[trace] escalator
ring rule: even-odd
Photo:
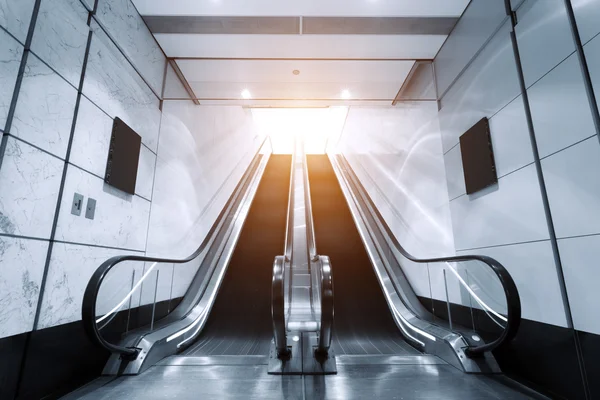
[[[379,283],[357,230],[334,172],[326,155],[309,155],[307,158],[317,246],[320,252],[329,256],[334,267],[335,303],[335,318],[332,348],[337,355],[348,354],[380,354],[411,355],[422,353],[406,342],[399,333],[390,313]]]
[[[489,351],[512,337],[521,312],[509,306],[518,303],[518,294],[510,294],[512,278],[503,275],[504,268],[494,260],[473,256],[426,260],[433,263],[480,261],[496,269],[499,277],[506,280],[508,312],[498,316],[507,322],[499,337],[485,343],[468,337],[472,331],[434,324],[404,276],[397,255],[412,259],[395,240],[346,163],[326,155],[306,156],[302,147],[292,155],[265,155],[258,152],[205,239],[191,257],[175,260],[133,256],[114,257],[101,265],[91,279],[84,297],[83,322],[91,339],[112,353],[101,378],[91,387],[68,398],[87,399],[124,397],[146,399],[171,397],[324,399],[377,397],[386,398],[532,398],[535,394],[488,376],[469,374],[491,372],[495,362]],[[159,263],[194,269],[196,273],[178,306],[150,325],[123,331],[116,343],[106,340],[112,324],[121,320],[138,286]],[[100,291],[102,283],[113,284],[106,276],[133,261],[145,263],[144,274],[115,308],[103,308],[98,301],[109,291]],[[112,295],[117,302],[123,295]]]
[[[267,355],[273,334],[272,327],[270,289],[272,256],[281,251],[284,245],[291,159],[289,155],[272,155],[267,165],[227,270],[205,327],[197,341],[180,355],[189,356],[250,355]]]

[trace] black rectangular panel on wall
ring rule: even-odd
[[[466,194],[472,194],[498,182],[490,134],[489,123],[487,118],[483,118],[460,137],[460,146],[466,189]]]
[[[105,182],[114,187],[130,194],[134,194],[135,190],[141,147],[141,137],[118,117],[114,120],[105,176]]]

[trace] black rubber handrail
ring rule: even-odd
[[[417,258],[412,255],[400,244],[380,213],[370,197],[360,182],[354,182],[354,184],[360,186],[362,193],[359,193],[363,199],[367,201],[394,246],[398,252],[411,261],[418,263],[460,262],[469,261],[479,261],[490,267],[497,277],[502,285],[507,304],[507,320],[506,325],[500,336],[493,341],[476,347],[470,347],[464,350],[467,356],[480,355],[484,353],[495,349],[504,343],[510,341],[515,337],[520,325],[521,317],[521,306],[520,297],[515,282],[504,266],[499,262],[491,257],[479,255],[466,255],[432,258]],[[348,162],[343,155],[338,155],[339,159],[343,161],[343,167],[348,171],[353,171]],[[350,177],[357,181],[359,180],[355,177]]]
[[[236,196],[232,196],[223,209],[200,245],[190,256],[182,259],[174,259],[142,256],[130,255],[113,257],[102,263],[92,276],[85,290],[82,305],[82,322],[85,330],[90,340],[113,353],[120,353],[123,359],[135,359],[140,351],[136,348],[120,346],[111,343],[104,339],[100,333],[98,326],[96,322],[97,317],[96,313],[97,297],[102,284],[109,271],[119,264],[126,261],[133,261],[157,263],[164,263],[183,264],[191,261],[195,259],[203,253],[214,235],[226,211],[233,201]],[[260,155],[260,151],[269,137],[265,137],[253,158],[248,169],[240,181],[241,183],[247,178],[249,173],[258,160]]]

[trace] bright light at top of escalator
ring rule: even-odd
[[[241,97],[245,99],[249,99],[251,98],[251,94],[249,90],[247,89],[243,89],[241,93]]]
[[[260,134],[271,137],[274,152],[281,154],[290,154],[294,147],[294,143],[297,136],[303,138],[306,154],[323,154],[326,147],[333,149],[342,131],[347,112],[347,107],[328,107],[326,108],[253,108],[252,112],[255,125]]]
[[[351,92],[347,89],[343,89],[341,93],[341,98],[344,99],[350,99],[351,97]]]

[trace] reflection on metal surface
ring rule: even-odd
[[[461,284],[482,307],[486,310],[490,312],[495,316],[505,322],[507,322],[507,318],[503,316],[495,311],[479,298],[466,282],[462,278],[455,269],[450,263],[445,263],[448,267],[454,274]],[[490,319],[497,323],[493,318]],[[501,324],[500,327],[504,327]]]
[[[125,297],[124,297],[120,303],[107,313],[103,316],[97,319],[96,322],[97,324],[101,322],[107,318],[121,309],[121,308],[138,288],[156,266],[159,263],[154,262],[148,270]]]
[[[275,359],[269,369],[270,373],[285,373],[285,360],[300,356],[304,359],[307,354],[295,355],[290,353],[286,332],[319,333],[316,353],[323,359],[313,365],[311,361],[303,360],[317,373],[332,373],[335,369],[334,356],[327,357],[331,343],[334,310],[333,297],[333,282],[329,257],[317,255],[306,157],[303,138],[298,134],[292,156],[292,166],[290,174],[290,182],[284,255],[276,257],[273,269],[272,288],[272,312],[274,336],[274,350],[282,364],[277,366]],[[311,360],[316,356],[310,355]]]

